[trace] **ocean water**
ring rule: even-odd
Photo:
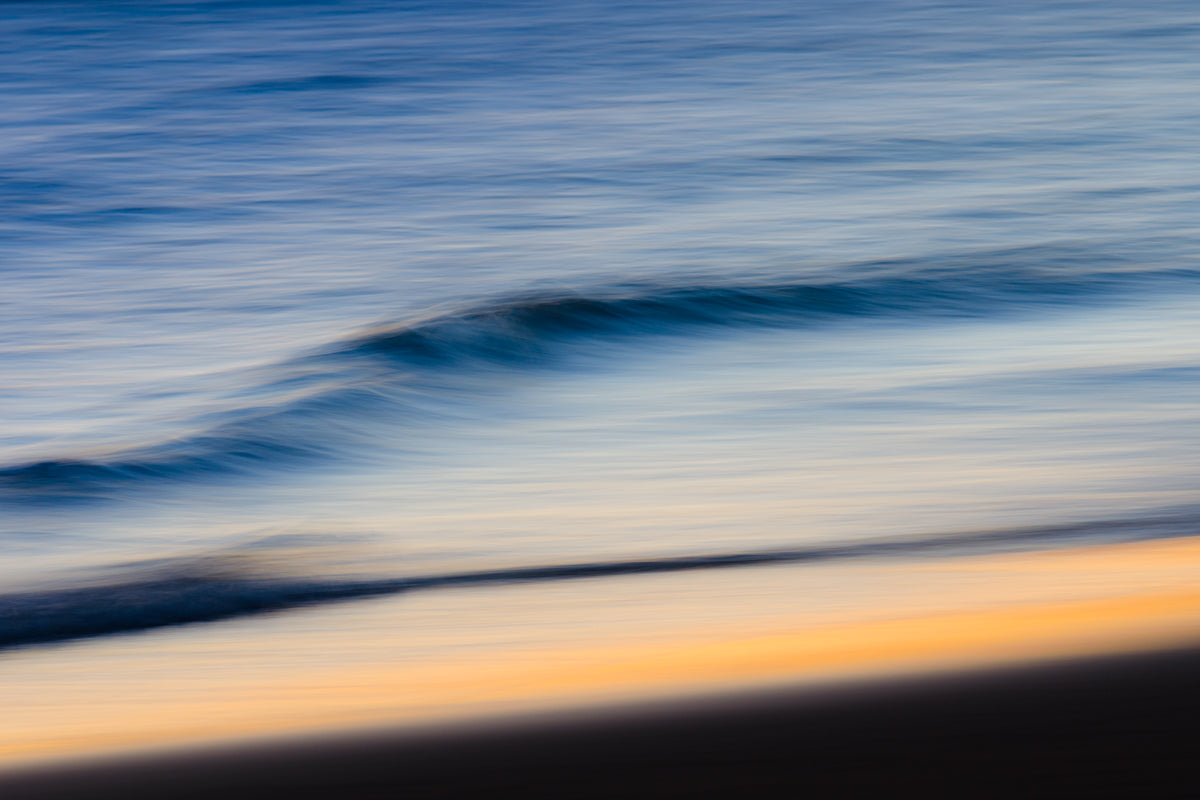
[[[281,675],[293,664],[402,666],[416,661],[484,671],[502,642],[594,639],[611,646],[711,624],[746,628],[787,608],[832,621],[843,607],[884,610],[915,601],[913,576],[947,560],[1184,537],[1197,533],[1200,417],[1200,114],[1196,109],[1200,12],[1187,2],[713,2],[11,2],[0,8],[0,648],[16,739],[74,743],[123,672],[166,681],[127,707],[163,708],[190,696],[189,674]],[[968,582],[936,601],[948,610],[1005,600]],[[1035,595],[1073,584],[1049,570]]]

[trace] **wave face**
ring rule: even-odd
[[[1200,273],[1179,272],[1130,274],[1112,273],[1059,274],[1018,264],[988,264],[995,256],[982,256],[974,263],[931,267],[900,263],[864,264],[842,270],[848,273],[884,273],[852,280],[785,283],[632,286],[594,289],[590,294],[538,293],[513,297],[372,332],[351,343],[351,351],[381,354],[411,365],[447,367],[478,362],[498,365],[542,363],[566,343],[596,337],[629,337],[683,333],[703,328],[818,324],[837,319],[908,315],[937,316],[982,316],[1021,308],[1071,303],[1167,278],[1195,279]]]
[[[1066,525],[863,541],[764,551],[731,552],[628,560],[556,564],[379,579],[339,580],[326,577],[273,576],[237,560],[215,556],[173,559],[149,569],[132,569],[91,585],[0,595],[0,649],[50,643],[194,623],[216,621],[353,599],[476,585],[554,581],[660,573],[879,558],[924,558],[966,555],[983,552],[1045,549],[1071,544],[1155,539],[1195,535],[1200,516],[1193,513],[1160,518],[1096,521]]]
[[[85,458],[61,458],[0,467],[0,501],[98,500],[133,486],[177,482],[287,468],[349,454],[356,444],[380,444],[370,421],[383,415],[427,421],[420,408],[444,400],[483,399],[515,371],[544,370],[590,348],[599,353],[618,342],[635,348],[640,340],[761,327],[813,328],[834,322],[884,318],[915,319],[929,325],[940,319],[988,317],[1028,309],[1067,307],[1133,293],[1196,286],[1200,273],[1183,269],[1152,271],[1080,271],[1081,255],[1037,249],[948,259],[935,265],[880,261],[841,268],[837,273],[861,276],[852,280],[818,279],[796,282],[636,284],[594,288],[588,292],[540,292],[511,296],[455,310],[443,310],[335,343],[279,371],[302,365],[308,381],[319,386],[299,399],[266,408],[260,403],[225,414],[233,420],[187,438]],[[269,385],[247,393],[270,393]]]

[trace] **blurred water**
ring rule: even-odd
[[[0,16],[0,309],[0,480],[2,573],[26,592],[61,581],[68,570],[235,552],[270,552],[255,570],[372,578],[701,554],[1117,520],[1191,519],[1195,512],[1200,286],[1196,271],[1198,11],[1185,2],[709,2],[652,3],[6,3]],[[1072,529],[1071,541],[1112,534],[1101,526]]]

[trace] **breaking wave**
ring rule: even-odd
[[[976,317],[1028,309],[1061,306],[1181,285],[1196,287],[1200,272],[1189,270],[1129,271],[1089,271],[1039,255],[1009,253],[927,265],[899,262],[866,264],[838,271],[855,279],[816,278],[797,282],[633,284],[594,288],[587,292],[538,292],[441,310],[337,342],[278,370],[301,369],[315,389],[300,398],[264,405],[260,402],[227,415],[227,422],[172,441],[78,458],[67,457],[0,467],[0,501],[99,499],[132,485],[183,481],[297,465],[350,452],[356,444],[375,446],[379,439],[369,423],[382,413],[417,418],[443,401],[477,398],[498,386],[488,378],[512,379],[512,372],[551,368],[572,353],[650,337],[668,337],[751,327],[815,327],[835,321],[874,318],[917,318],[925,324],[940,318]]]

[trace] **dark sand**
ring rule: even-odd
[[[1095,658],[1031,667],[871,684],[836,690],[758,693],[685,704],[646,706],[598,715],[552,717],[424,733],[377,733],[280,745],[264,745],[6,774],[0,778],[0,796],[3,800],[130,798],[273,798],[333,800],[367,798],[658,798],[958,797],[963,798],[1097,797],[1159,798],[1200,796],[1200,649]]]

